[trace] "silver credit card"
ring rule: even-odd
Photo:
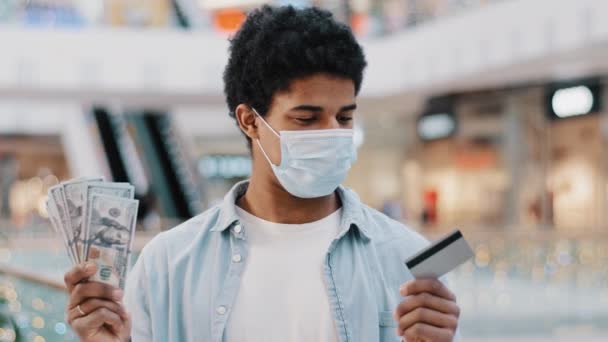
[[[431,245],[410,258],[405,263],[415,278],[438,278],[447,273],[468,260],[473,257],[474,253],[460,231],[456,230],[445,237],[435,242]]]

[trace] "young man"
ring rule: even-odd
[[[277,341],[425,341],[446,342],[456,340],[459,311],[454,295],[438,280],[414,280],[403,262],[427,244],[418,234],[361,203],[352,191],[340,186],[356,156],[352,129],[357,96],[366,62],[362,51],[348,27],[334,21],[328,12],[312,8],[304,9],[264,7],[251,13],[231,43],[230,56],[224,75],[225,91],[230,112],[248,141],[253,158],[253,171],[250,181],[237,184],[226,196],[223,202],[178,227],[158,235],[145,247],[130,274],[123,307],[122,292],[99,283],[84,281],[95,272],[94,266],[82,265],[67,273],[65,279],[71,295],[67,310],[68,321],[83,341],[200,341],[226,342]]]

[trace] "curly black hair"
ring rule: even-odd
[[[274,7],[266,5],[251,12],[240,29],[230,41],[229,60],[224,72],[224,90],[230,115],[235,118],[235,108],[242,103],[252,106],[264,116],[268,110],[275,92],[288,90],[292,81],[320,73],[324,73],[349,79],[354,82],[356,94],[360,89],[364,70],[367,64],[361,47],[357,42],[349,27],[334,20],[333,16],[330,12],[314,7],[299,9],[290,6]]]

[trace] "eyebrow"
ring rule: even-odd
[[[323,112],[323,108],[319,106],[309,105],[301,105],[291,109],[291,110],[300,111]],[[343,111],[351,111],[356,109],[358,105],[354,104],[350,104],[342,107],[340,109],[341,113]]]

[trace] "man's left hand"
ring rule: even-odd
[[[438,280],[434,279],[419,279],[402,284],[400,288],[400,294],[407,297],[396,307],[394,319],[398,322],[397,334],[403,337],[405,342],[452,342],[456,332],[460,313],[460,309],[456,302],[456,298],[454,294]]]

